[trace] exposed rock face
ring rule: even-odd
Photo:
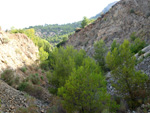
[[[22,34],[15,34],[3,33],[2,39],[7,39],[7,42],[4,43],[1,41],[2,43],[0,43],[0,73],[1,73],[6,69],[10,68],[14,70],[15,70],[24,66],[25,65],[32,65],[37,59],[38,61],[38,47],[36,47],[32,41],[32,40],[29,39],[26,35]]]
[[[142,71],[150,77],[150,56],[146,58],[145,58],[142,62],[137,65],[136,68],[137,69]]]
[[[38,65],[39,57],[38,53],[39,53],[38,49],[32,41],[26,35],[22,34],[11,34],[3,32],[2,33],[0,43],[0,76],[3,71],[7,69],[10,69],[14,71],[14,75],[22,79],[23,78],[25,78],[32,74],[36,73],[41,74],[41,70],[40,69],[36,70],[36,66]],[[38,86],[36,87],[40,89],[38,93],[39,94],[30,94],[33,96],[30,96],[23,92],[21,92],[13,88],[4,82],[5,81],[0,80],[0,112],[4,113],[15,112],[19,108],[28,108],[32,107],[32,110],[34,107],[36,113],[44,113],[48,109],[50,101],[49,99],[51,96],[48,91],[44,87]],[[26,72],[21,71],[21,68],[25,67],[27,68]],[[41,85],[45,85],[43,84],[41,83]]]
[[[128,39],[131,34],[131,33],[136,32],[139,37],[146,40],[147,44],[148,43],[150,42],[149,36],[150,38],[150,0],[121,0],[121,1],[116,4],[116,5],[112,7],[110,11],[103,16],[102,18],[98,18],[94,23],[89,25],[80,31],[72,35],[66,43],[65,45],[71,45],[75,47],[77,49],[84,49],[88,54],[88,55],[92,56],[94,51],[93,50],[93,46],[95,42],[101,39],[102,39],[106,42],[107,46],[110,46],[113,40],[116,39],[119,43],[123,42],[124,39]]]

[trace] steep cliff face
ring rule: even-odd
[[[66,43],[65,45],[71,45],[75,47],[77,49],[84,49],[88,54],[88,55],[92,56],[94,51],[93,50],[93,46],[95,42],[101,39],[103,39],[106,43],[108,47],[109,47],[114,39],[116,39],[119,43],[123,42],[124,39],[128,39],[131,34],[131,33],[136,32],[136,36],[137,35],[143,39],[145,39],[148,44],[150,41],[149,36],[150,38],[150,0],[122,0],[119,2],[111,8],[109,12],[106,13],[103,17],[99,18],[93,23],[89,25],[80,31],[76,33],[69,37],[69,39]]]
[[[12,69],[16,71],[20,68],[26,66],[30,66],[35,63],[38,59],[38,46],[37,48],[34,44],[26,35],[22,34],[11,34],[3,32],[2,35],[2,40],[0,42],[0,73],[7,69]],[[18,73],[16,74],[22,75],[23,73],[16,72]]]

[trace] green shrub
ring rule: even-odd
[[[141,50],[146,46],[146,42],[141,40],[140,38],[136,38],[132,44],[131,43],[130,48],[131,52],[136,54],[137,53]]]
[[[1,107],[1,98],[0,100],[0,109]]]
[[[102,112],[104,109],[109,108],[111,109],[111,104],[110,96],[107,94],[105,77],[101,74],[100,69],[100,68],[96,63],[95,61],[89,58],[88,58],[84,60],[83,65],[77,69],[74,69],[66,83],[63,87],[59,88],[58,93],[63,99],[62,103],[64,107],[67,111],[68,112],[78,111],[82,113],[90,113]],[[104,103],[106,104],[103,104]]]
[[[2,80],[4,80],[7,84],[12,85],[13,85],[15,77],[14,76],[14,71],[13,71],[9,69],[5,70],[1,75]]]
[[[111,45],[111,51],[113,51],[116,47],[118,50],[119,46],[119,45],[116,40],[113,40],[113,43]]]
[[[137,32],[133,32],[130,36],[131,41],[133,41],[137,38],[136,33]]]
[[[58,48],[57,48],[51,53],[51,57],[50,62],[53,69],[53,72],[51,72],[47,73],[47,76],[50,84],[54,86],[56,89],[64,85],[66,80],[68,79],[68,75],[69,77],[71,73],[73,69],[73,68],[77,68],[78,66],[82,65],[82,62],[85,57],[87,57],[85,51],[83,50],[78,51],[74,49],[74,48],[70,46],[71,47],[66,47],[66,49],[62,47]]]
[[[49,61],[43,61],[43,63],[42,61],[40,65],[41,69],[46,70],[48,70],[50,66],[49,65]]]
[[[135,70],[136,59],[133,55],[130,50],[130,45],[129,41],[125,40],[123,44],[119,47],[119,50],[118,50],[115,48],[112,52],[108,52],[108,53],[106,57],[106,62],[108,66],[111,70],[111,77],[117,82],[112,81],[112,84],[113,86],[122,97],[127,101],[130,108],[133,109],[140,106],[139,99],[143,100],[145,97],[146,96],[141,92],[145,92],[147,89],[145,86],[145,85],[148,81],[148,76],[141,72]],[[144,95],[144,97],[142,96]]]
[[[39,77],[42,79],[40,80],[44,80],[44,77],[43,76]]]
[[[27,90],[26,89],[30,84],[27,82],[23,82],[19,84],[18,89],[18,90],[23,91]]]
[[[20,70],[25,73],[27,70],[27,68],[26,67],[22,67]]]
[[[94,44],[94,50],[95,52],[93,58],[94,56],[94,58],[104,71],[106,70],[105,59],[105,57],[107,52],[107,48],[104,41],[102,40],[99,41]]]
[[[134,9],[132,9],[131,8],[130,13],[135,13]]]
[[[41,100],[45,98],[43,97],[42,93],[43,95],[43,91],[42,87],[34,85],[30,84],[32,83],[27,82],[24,82],[20,83],[20,84],[18,88],[18,90],[23,91],[29,94],[30,95],[35,97],[36,98]]]
[[[33,84],[40,84],[40,78],[38,74],[32,74],[34,75],[30,75],[30,79]]]
[[[138,56],[140,56],[144,54],[145,52],[140,50],[138,53]]]
[[[38,109],[39,108],[35,105],[30,105],[26,108],[22,107],[17,109],[16,112],[17,113],[37,113]]]
[[[24,30],[22,29],[16,29],[13,27],[12,26],[10,33],[15,33],[13,34],[18,33],[24,33]]]

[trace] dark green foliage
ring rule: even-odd
[[[140,50],[138,53],[138,56],[140,56],[146,52]]]
[[[103,40],[101,40],[99,41],[94,44],[94,52],[95,50],[94,57],[95,59],[102,68],[104,71],[106,69],[105,62],[105,58],[107,50],[107,48]]]
[[[12,26],[10,33],[24,33],[24,30],[22,29],[16,29],[13,27]]]
[[[116,48],[120,49],[119,48],[119,44],[115,41],[117,40],[113,40],[113,43],[111,45],[111,52]]]
[[[83,28],[88,25],[89,21],[90,20],[86,17],[84,17],[81,23],[81,28]]]
[[[65,36],[69,37],[67,36],[73,33],[74,33],[75,29],[80,27],[81,26],[81,22],[74,22],[76,23],[66,24],[60,25],[56,24],[50,25],[47,24],[43,26],[44,25],[35,26],[31,26],[28,28],[34,28],[36,32],[39,32],[40,31],[42,35],[40,36],[44,39],[45,39],[53,45],[57,45],[59,43],[63,41],[63,37]]]
[[[114,83],[112,80],[112,84],[118,92],[120,94],[126,99],[128,103],[130,108],[134,108],[140,105],[142,103],[139,103],[139,99],[143,100],[144,99],[146,95],[139,92],[146,92],[145,82],[146,84],[148,80],[148,76],[140,72],[135,70],[136,59],[133,55],[130,50],[129,41],[125,40],[123,44],[119,47],[119,49],[118,51],[116,47],[112,52],[108,52],[106,59],[106,62],[108,66],[111,70],[111,72],[112,76],[115,81]]]
[[[41,69],[46,70],[48,70],[50,66],[49,65],[49,61],[42,61],[40,65]]]
[[[132,53],[137,53],[145,47],[146,45],[145,41],[143,41],[139,38],[136,38],[132,44],[130,45],[130,49]]]
[[[30,74],[30,79],[33,84],[40,84],[40,78],[38,74],[32,74],[31,76]]]
[[[12,70],[8,69],[4,71],[1,75],[2,80],[3,80],[10,85],[13,85],[14,81],[14,72]]]
[[[130,13],[135,13],[134,9],[132,9],[131,8]]]
[[[63,37],[63,40],[55,46],[59,47],[62,46],[64,43],[65,45],[65,43],[68,39],[68,37]]]
[[[42,90],[44,89],[39,86],[33,85],[31,83],[27,82],[22,82],[21,84],[20,82],[20,86],[19,84],[18,90],[23,91],[24,91],[30,95],[33,96],[38,99],[42,100],[43,99],[43,95],[42,95],[44,91]]]
[[[14,71],[10,69],[6,69],[1,75],[1,79],[5,81],[7,84],[15,88],[16,88],[20,81],[20,78],[19,77],[14,75]]]
[[[21,71],[25,73],[27,69],[26,67],[22,67],[21,70]]]
[[[63,105],[66,110],[70,113],[75,111],[79,111],[81,113],[90,113],[101,112],[105,109],[110,107],[110,96],[107,94],[105,77],[101,74],[99,66],[97,65],[95,61],[90,58],[85,58],[87,59],[84,59],[82,66],[77,69],[74,69],[72,73],[71,74],[63,87],[59,88],[58,92],[61,97],[62,95],[63,101]]]
[[[96,20],[92,19],[91,20],[86,17],[84,17],[81,23],[81,28],[87,27],[86,26]]]
[[[136,33],[137,32],[133,32],[130,36],[131,41],[133,41],[137,38]]]
[[[78,27],[80,27],[81,22],[77,22],[73,23],[59,25],[57,24],[49,25],[51,24],[47,25],[49,24],[42,26],[44,25],[35,26],[31,26],[28,28],[33,28],[36,30],[34,31],[39,31],[39,29],[42,33],[47,32],[48,35],[51,31],[52,32],[56,34],[54,35],[64,35],[69,33],[74,32],[74,30]],[[44,38],[43,36],[42,38]]]
[[[71,73],[74,67],[75,68],[76,68],[81,65],[83,60],[86,56],[86,55],[85,51],[82,50],[78,51],[76,50],[72,47],[66,47],[66,49],[65,49],[62,47],[58,48],[60,49],[57,48],[51,53],[50,64],[53,69],[53,72],[49,72],[47,75],[48,78],[51,85],[52,84],[54,87],[55,85],[56,91],[61,85],[62,87],[65,83],[66,79],[68,79],[68,77]]]
[[[44,77],[42,76],[39,78],[42,80],[44,80]]]
[[[27,88],[28,85],[31,85],[27,82],[23,82],[19,84],[18,89],[18,90],[23,91]]]
[[[130,36],[130,38],[132,42],[130,46],[130,48],[131,52],[135,54],[139,52],[141,50],[146,46],[146,42],[143,40],[142,40],[136,36],[136,32],[133,32]]]

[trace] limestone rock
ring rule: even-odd
[[[121,0],[121,1],[114,5],[110,10],[110,11],[105,14],[102,18],[98,18],[95,22],[82,29],[78,32],[69,37],[69,39],[64,46],[68,45],[72,45],[73,46],[77,49],[84,49],[88,54],[88,55],[92,56],[94,52],[93,51],[93,46],[95,42],[101,39],[103,39],[106,43],[106,44],[109,48],[114,39],[117,39],[117,42],[121,43],[125,40],[123,39],[129,39],[131,33],[136,32],[138,36],[145,40],[148,43],[150,43],[150,18],[148,14],[150,14],[150,0]]]

